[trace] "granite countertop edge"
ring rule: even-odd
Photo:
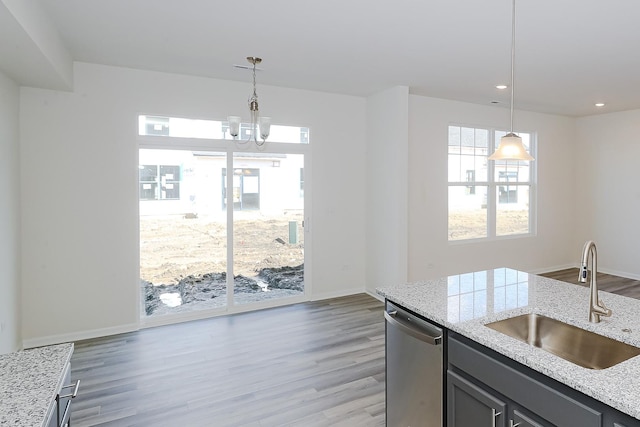
[[[516,361],[635,418],[640,419],[640,355],[603,370],[594,370],[581,367],[543,350],[519,341],[484,326],[491,322],[529,313],[537,313],[640,347],[640,321],[635,314],[640,312],[640,300],[600,291],[600,297],[613,312],[612,318],[604,318],[597,324],[587,322],[589,289],[536,275],[518,272],[527,276],[531,288],[528,305],[461,321],[450,321],[447,311],[446,291],[448,278],[438,279],[383,287],[376,289],[377,294]]]
[[[71,359],[74,348],[74,343],[65,343],[56,345],[41,347],[0,355],[0,426],[9,425],[14,426],[35,427],[46,426],[52,413],[52,406],[58,392],[63,385],[65,370]]]

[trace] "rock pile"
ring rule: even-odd
[[[151,315],[164,305],[161,299],[162,294],[179,294],[182,307],[190,304],[194,305],[209,300],[222,297],[226,299],[226,273],[207,273],[202,275],[191,275],[181,278],[177,284],[169,285],[163,284],[157,285],[141,279],[141,285],[144,290],[144,305],[146,314]],[[267,284],[266,289],[258,284],[257,280],[240,275],[234,277],[234,297],[244,294],[254,294],[268,290],[279,289],[304,292],[304,264],[294,267],[264,268],[259,270],[257,278]]]

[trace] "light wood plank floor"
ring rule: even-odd
[[[361,295],[307,303],[142,330],[137,332],[77,342],[72,360],[72,379],[81,379],[80,393],[73,403],[73,426],[194,426],[385,426],[384,372],[384,331],[383,304],[369,295]]]

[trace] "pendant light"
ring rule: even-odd
[[[271,117],[259,116],[258,97],[256,87],[256,65],[261,63],[262,59],[258,57],[246,57],[247,61],[252,64],[253,80],[253,92],[248,101],[251,120],[249,138],[245,141],[238,141],[244,143],[252,141],[259,147],[263,146],[270,133]],[[230,133],[234,139],[237,138],[240,132],[241,117],[237,116],[229,116],[228,119]],[[260,139],[258,139],[258,132]]]
[[[535,159],[525,150],[521,137],[513,132],[514,98],[514,76],[515,54],[515,0],[513,0],[512,13],[512,30],[511,53],[511,89],[510,112],[510,132],[503,136],[498,147],[494,153],[488,157],[491,160],[526,160],[531,161]]]

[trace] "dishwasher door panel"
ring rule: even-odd
[[[441,427],[443,419],[443,357],[442,330],[418,317],[401,309],[387,301],[386,314],[386,411],[387,427]]]

